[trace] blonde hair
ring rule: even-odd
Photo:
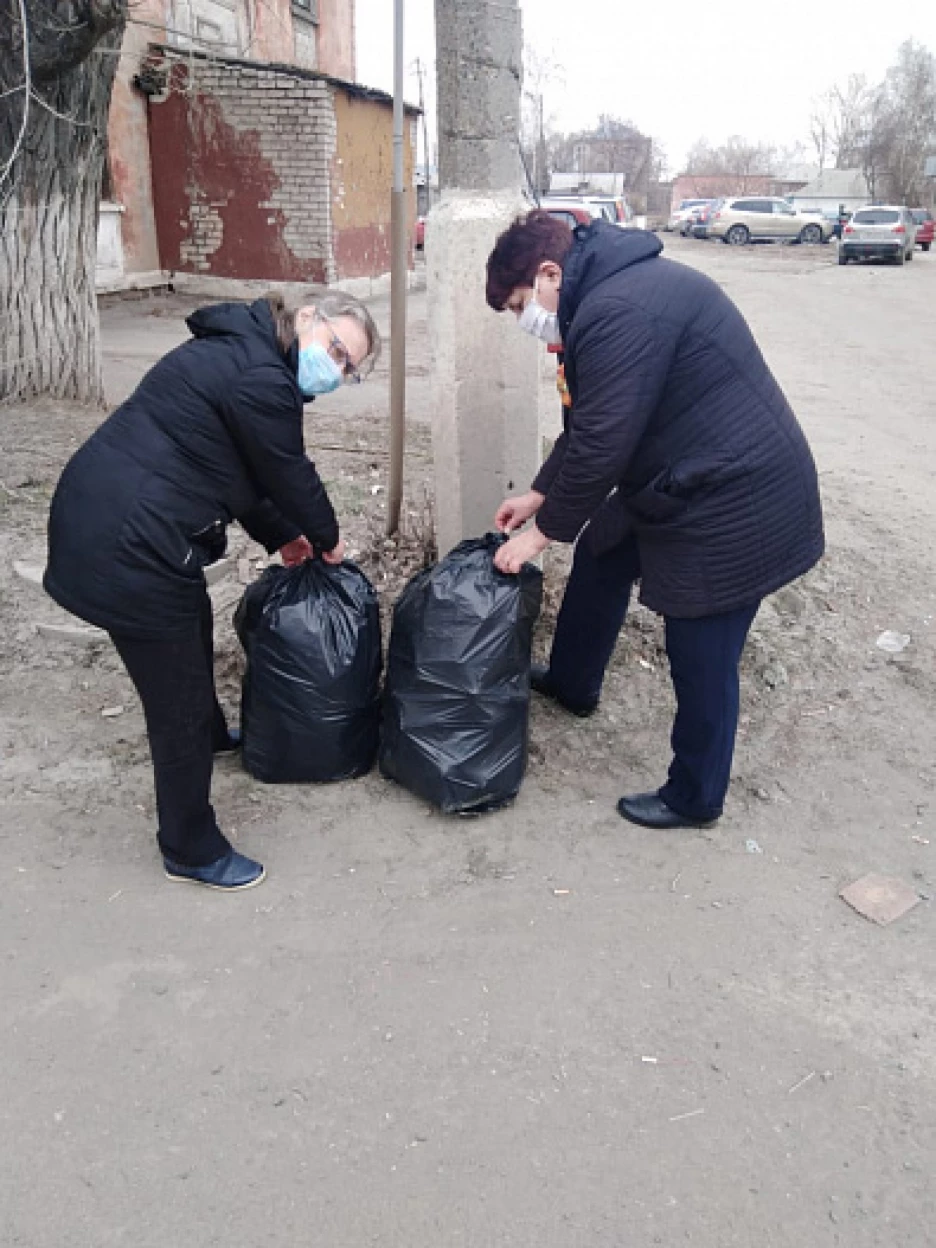
[[[284,352],[289,350],[296,337],[296,315],[302,307],[313,306],[319,314],[329,321],[344,317],[354,320],[364,331],[367,342],[367,353],[359,369],[364,375],[370,373],[381,356],[381,337],[371,313],[363,303],[355,297],[342,292],[321,289],[308,291],[294,307],[287,307],[285,299],[279,292],[271,292],[265,296],[273,317],[276,336],[280,347]]]

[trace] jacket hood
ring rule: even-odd
[[[273,318],[267,299],[260,299],[249,305],[230,303],[211,305],[198,310],[185,321],[194,338],[204,338],[228,336],[260,339],[276,352],[281,359],[285,357],[276,340]]]
[[[574,230],[574,243],[564,262],[559,311],[560,332],[565,340],[576,311],[584,297],[606,279],[623,270],[657,256],[662,252],[664,246],[655,234],[641,230],[625,230],[606,222],[598,221],[590,225],[580,226]]]

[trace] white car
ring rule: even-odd
[[[839,248],[838,263],[843,266],[850,260],[866,257],[887,259],[899,265],[913,260],[917,233],[917,226],[911,211],[906,206],[883,205],[858,209],[843,230]]]
[[[561,210],[571,213],[577,210],[586,212],[592,220],[604,220],[616,225],[619,223],[614,200],[608,197],[590,196],[575,197],[571,196],[558,196],[548,195],[541,200],[542,209],[555,213]]]
[[[672,212],[665,229],[669,232],[680,231],[689,219],[691,214],[694,209],[705,205],[713,201],[706,199],[684,199],[680,203],[678,208]]]

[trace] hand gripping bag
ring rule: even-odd
[[[492,559],[503,538],[490,533],[486,538],[464,541],[434,566],[418,574],[407,585],[394,609],[385,689],[380,758],[381,772],[447,813],[478,813],[505,805],[517,796],[526,766],[530,691],[531,639],[542,596],[542,573],[528,563],[517,576],[501,574]]]
[[[242,746],[244,767],[254,777],[268,783],[332,782],[363,775],[373,767],[378,745],[380,706],[381,639],[377,595],[365,575],[352,563],[330,566],[315,558],[291,568],[271,567],[246,591],[235,615],[235,628],[248,657],[242,697]]]

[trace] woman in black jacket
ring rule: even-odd
[[[250,887],[264,879],[263,866],[235,852],[218,827],[210,801],[213,754],[237,748],[216,697],[213,677],[212,612],[202,568],[225,553],[227,524],[237,519],[251,537],[292,564],[318,553],[329,563],[340,563],[344,548],[331,502],[303,446],[303,403],[369,371],[381,349],[377,328],[365,307],[347,295],[314,295],[292,312],[277,295],[246,305],[226,304],[200,309],[187,322],[194,338],[163,358],[67,464],[51,504],[46,590],[65,609],[108,631],[142,699],[155,774],[159,844],[168,878],[230,891]]]
[[[488,262],[487,300],[494,310],[513,310],[523,328],[562,350],[566,395],[564,431],[527,494],[505,500],[494,519],[498,528],[513,532],[535,517],[535,523],[500,547],[495,561],[504,572],[514,572],[554,541],[577,542],[573,567],[559,615],[548,668],[534,670],[534,687],[580,716],[596,710],[606,667],[625,617],[633,584],[640,580],[642,602],[665,617],[667,650],[677,702],[669,780],[659,791],[622,797],[618,812],[632,822],[655,828],[709,826],[720,817],[728,786],[738,718],[740,656],[761,599],[812,568],[823,553],[824,541],[816,468],[803,432],[737,308],[716,284],[695,270],[660,258],[662,245],[655,235],[599,223],[570,230],[539,210],[515,222],[498,240]]]

